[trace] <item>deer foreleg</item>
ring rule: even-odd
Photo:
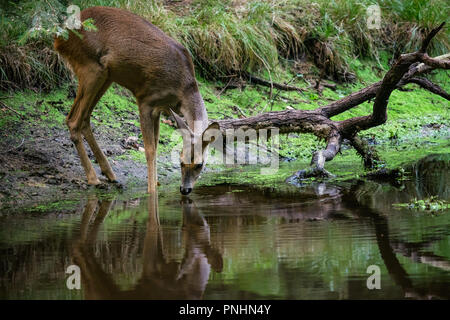
[[[159,123],[160,113],[156,112],[146,105],[140,105],[140,117],[141,129],[143,137],[144,142],[145,152],[147,162],[148,180],[148,192],[153,194],[156,193],[157,181],[157,167],[156,163],[157,153],[157,148],[159,136]]]
[[[88,184],[92,185],[96,185],[100,184],[94,169],[89,159],[86,151],[84,147],[81,134],[81,130],[77,126],[72,124],[68,122],[69,130],[70,128],[71,139],[75,146],[77,150],[83,168],[86,174],[88,180]]]
[[[113,182],[117,181],[116,177],[106,157],[98,145],[96,141],[92,132],[91,127],[89,122],[87,122],[84,127],[82,132],[92,151],[100,167],[103,174],[107,177],[109,181]]]

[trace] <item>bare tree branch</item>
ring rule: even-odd
[[[425,39],[419,51],[407,54],[402,54],[395,62],[382,80],[356,92],[351,94],[346,97],[315,110],[288,110],[263,113],[259,115],[243,119],[229,119],[217,121],[220,129],[224,133],[229,129],[257,129],[278,128],[281,133],[299,132],[304,133],[312,133],[328,142],[326,149],[315,152],[312,157],[311,168],[297,172],[296,176],[300,178],[312,176],[327,176],[331,175],[324,169],[324,163],[333,159],[339,151],[343,139],[348,139],[351,144],[362,157],[366,167],[372,168],[375,162],[380,160],[375,150],[357,136],[358,132],[383,124],[387,119],[387,108],[390,96],[393,91],[409,83],[415,83],[428,90],[449,100],[449,94],[437,85],[426,79],[417,76],[431,71],[435,69],[450,69],[450,53],[438,57],[432,58],[427,55],[426,51],[432,39],[443,27],[444,23],[432,30]],[[330,118],[357,106],[374,98],[372,114],[365,116],[355,117],[342,121],[334,121]]]
[[[424,40],[420,49],[418,52],[421,53],[426,53],[427,51],[427,49],[431,41],[441,29],[445,26],[446,22],[442,22],[438,27],[432,30]]]
[[[438,85],[425,78],[417,77],[415,77],[408,80],[410,81],[408,82],[418,84],[420,87],[438,95],[448,100],[450,100],[450,94],[448,93]]]

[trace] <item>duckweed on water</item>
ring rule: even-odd
[[[409,203],[401,203],[393,204],[394,207],[412,209],[436,213],[450,208],[450,203],[444,200],[438,199],[438,196],[432,196],[425,199],[418,200],[417,198],[412,199]]]

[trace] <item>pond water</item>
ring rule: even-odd
[[[80,199],[79,210],[68,215],[52,212],[3,214],[0,218],[0,299],[7,299],[434,299],[450,299],[450,211],[446,210],[434,214],[406,209],[394,209],[392,203],[404,203],[415,197],[420,199],[436,195],[443,199],[449,199],[449,155],[434,155],[423,159],[410,168],[411,176],[409,180],[394,183],[353,181],[336,184],[319,183],[299,188],[287,188],[282,191],[239,185],[222,185],[197,188],[189,199],[174,193],[123,200],[90,198]],[[81,273],[81,290],[67,288],[66,281],[70,275],[64,272],[71,265],[79,266]],[[368,289],[367,280],[374,272],[367,273],[369,266],[380,267],[380,289]]]

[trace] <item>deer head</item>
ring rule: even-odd
[[[183,148],[180,154],[181,180],[180,192],[184,195],[187,195],[192,192],[195,183],[206,164],[207,160],[209,144],[215,140],[215,135],[211,133],[212,130],[216,130],[216,134],[220,128],[218,123],[216,122],[207,125],[207,121],[196,121],[194,124],[194,131],[190,128],[186,122],[171,109],[170,110],[172,115],[175,119],[177,126],[181,133],[183,138]]]

